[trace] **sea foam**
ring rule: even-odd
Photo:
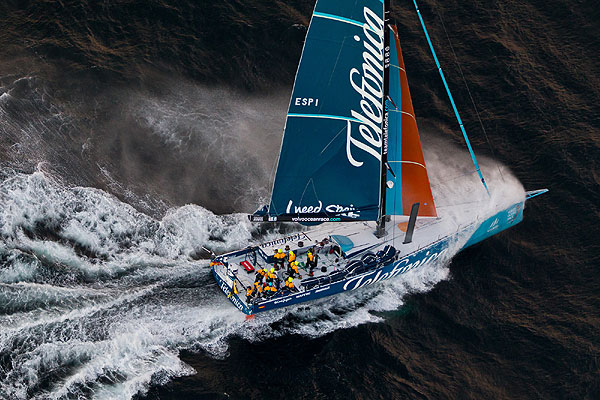
[[[0,397],[15,398],[77,398],[129,398],[138,393],[145,393],[152,384],[163,384],[174,377],[196,372],[179,359],[181,349],[205,352],[215,357],[227,357],[229,337],[236,336],[252,342],[289,334],[317,337],[337,330],[383,320],[381,312],[399,309],[407,294],[427,291],[440,281],[448,278],[450,258],[461,248],[461,240],[457,241],[445,259],[411,271],[399,278],[310,303],[258,315],[249,322],[223,295],[211,277],[207,259],[198,259],[206,247],[216,252],[226,252],[276,237],[277,230],[262,232],[242,214],[216,215],[200,206],[190,205],[171,209],[159,220],[152,218],[98,189],[64,186],[47,173],[38,171],[31,174],[13,173],[0,183],[0,223],[2,268],[0,274],[0,353],[4,360],[0,373]],[[505,169],[501,177],[493,171],[501,167],[487,160],[481,162],[493,195],[488,198],[477,179],[470,178],[458,184],[447,183],[450,163],[439,168],[435,146],[427,159],[435,198],[441,216],[459,220],[468,218],[464,210],[451,207],[453,203],[475,201],[484,209],[493,210],[521,199],[524,193],[520,184]],[[448,160],[448,148],[439,148]]]

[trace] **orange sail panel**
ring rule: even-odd
[[[423,154],[414,111],[410,94],[405,68],[398,36],[397,29],[394,25],[392,31],[395,40],[390,41],[391,46],[396,48],[392,53],[390,74],[399,73],[400,99],[391,98],[395,105],[396,111],[400,111],[400,129],[394,129],[390,134],[400,133],[401,138],[395,138],[400,140],[400,152],[396,152],[396,159],[400,154],[400,160],[388,160],[391,167],[399,178],[401,185],[395,185],[394,189],[401,192],[401,211],[397,205],[396,210],[388,210],[388,214],[393,214],[409,215],[413,204],[419,202],[420,206],[418,216],[436,217],[437,215]],[[397,53],[397,67],[394,58],[394,53]]]

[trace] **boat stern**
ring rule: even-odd
[[[238,282],[234,274],[227,269],[226,261],[217,259],[213,260],[211,264],[213,264],[211,268],[212,273],[220,288],[231,302],[241,311],[246,315],[250,315],[254,314],[254,305],[248,305],[244,299],[244,295],[245,289],[242,284]]]

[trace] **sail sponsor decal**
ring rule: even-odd
[[[348,206],[333,204],[328,205],[323,208],[323,203],[319,200],[318,205],[304,206],[294,206],[292,200],[289,200],[288,205],[286,209],[286,214],[316,214],[321,213],[324,208],[325,212],[335,214],[340,216],[344,216],[352,218],[356,218],[360,217],[360,211],[355,208],[353,204],[351,204]]]
[[[296,97],[294,100],[294,105],[299,106],[306,106],[310,107],[311,106],[318,107],[319,102],[319,98],[303,97]]]
[[[373,272],[350,279],[344,284],[343,291],[354,290],[369,285],[385,280],[390,279],[396,276],[407,272],[419,266],[425,265],[441,257],[447,250],[447,248],[437,252],[433,252],[427,251],[424,257],[418,260],[414,260],[414,257],[406,257],[395,263],[393,269],[383,274],[381,269]]]
[[[293,222],[341,222],[342,219],[338,217],[295,217],[290,219]]]
[[[363,12],[365,22],[363,26],[363,38],[356,34],[353,39],[358,42],[362,41],[364,45],[362,71],[356,68],[350,69],[349,78],[351,86],[361,97],[359,104],[360,112],[351,109],[351,116],[358,120],[358,136],[354,136],[350,119],[347,123],[346,156],[351,165],[355,167],[360,167],[365,163],[360,159],[367,154],[381,161],[383,107],[384,59],[383,55],[384,45],[384,24],[383,19],[368,7],[364,7]]]

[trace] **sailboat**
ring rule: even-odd
[[[396,277],[444,258],[452,246],[459,246],[461,250],[522,222],[525,201],[548,190],[528,191],[521,201],[483,216],[473,213],[470,221],[458,225],[455,220],[438,215],[423,154],[397,30],[390,22],[389,0],[317,0],[308,29],[291,96],[270,203],[248,217],[255,222],[289,222],[304,224],[306,229],[270,241],[215,257],[211,261],[211,270],[221,289],[238,309],[249,315],[354,290]],[[412,0],[465,140],[483,191],[489,195],[489,189],[480,169],[417,4]]]

